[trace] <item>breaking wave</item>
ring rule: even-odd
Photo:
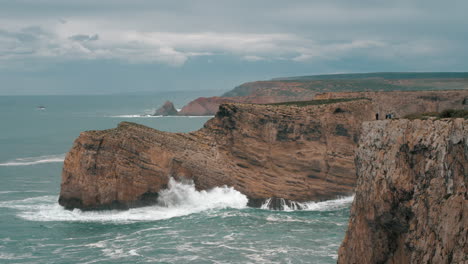
[[[61,154],[57,155],[50,155],[35,157],[20,158],[2,163],[0,163],[0,166],[26,166],[39,164],[48,163],[52,163],[63,162],[65,158],[65,154]]]
[[[284,199],[279,199],[279,204],[280,210],[285,211],[305,210],[306,211],[332,211],[341,209],[348,208],[353,201],[354,195],[351,196],[343,197],[337,199],[329,200],[318,202],[303,202],[287,201]],[[270,209],[272,206],[272,198],[268,199],[262,204],[261,209]]]
[[[169,188],[160,192],[157,205],[130,209],[125,211],[112,210],[106,211],[82,211],[78,209],[71,211],[63,209],[57,202],[58,198],[55,196],[43,196],[19,200],[0,202],[0,207],[15,209],[19,211],[18,216],[24,219],[32,221],[67,221],[90,222],[107,222],[128,223],[140,221],[152,221],[173,218],[215,209],[235,208],[238,209],[245,208],[247,204],[247,197],[234,189],[229,187],[217,187],[207,191],[197,191],[194,186],[193,182],[178,182],[172,179],[169,181]]]
[[[211,118],[215,116],[165,116],[159,115],[141,114],[132,114],[130,115],[117,115],[109,116],[107,117],[116,118]]]

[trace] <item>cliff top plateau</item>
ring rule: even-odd
[[[364,92],[403,91],[430,91],[453,90],[468,90],[468,73],[464,72],[439,72],[417,73],[397,73],[373,73],[320,75],[293,77],[278,78],[266,81],[258,81],[245,83],[218,97],[203,97],[195,99],[182,108],[180,115],[214,115],[221,103],[255,103],[259,104],[309,100],[316,99],[317,95],[325,93]]]

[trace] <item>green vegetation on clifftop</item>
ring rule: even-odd
[[[371,100],[368,98],[339,98],[337,99],[330,99],[316,100],[304,101],[286,102],[267,104],[268,105],[274,105],[279,106],[283,105],[288,106],[298,106],[300,107],[312,105],[320,105],[336,103],[342,102],[346,102],[360,100]]]
[[[439,119],[444,118],[461,118],[468,119],[468,110],[464,110],[460,109],[461,110],[452,109],[448,109],[438,113],[439,112],[418,113],[407,115],[404,118],[412,120],[417,119],[422,119],[435,118]]]

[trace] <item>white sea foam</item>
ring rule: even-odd
[[[215,116],[166,116],[158,115],[156,116],[148,114],[132,114],[128,115],[117,115],[109,116],[107,117],[116,118],[211,118]]]
[[[246,207],[248,199],[244,195],[230,187],[217,187],[207,191],[197,191],[192,182],[187,183],[177,182],[171,178],[169,184],[169,188],[160,192],[158,205],[131,209],[126,211],[119,211],[115,210],[86,212],[76,209],[72,211],[66,210],[57,203],[57,196],[44,196],[12,201],[0,202],[0,207],[12,208],[19,211],[18,216],[24,219],[32,221],[72,221],[95,222],[111,222],[124,223],[140,221],[151,221],[183,216],[204,211],[213,209],[236,208],[238,209]]]
[[[34,157],[20,158],[13,160],[1,163],[0,162],[0,166],[26,166],[39,164],[63,162],[65,158],[65,154],[60,154],[58,155],[50,155]]]
[[[281,205],[284,211],[306,210],[307,211],[332,211],[341,209],[346,208],[353,202],[354,195],[351,196],[343,197],[337,199],[329,200],[318,202],[296,202],[292,201],[288,204],[284,199],[281,199]],[[269,209],[270,207],[271,199],[267,199],[260,209]]]

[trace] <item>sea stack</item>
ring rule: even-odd
[[[156,116],[173,116],[178,115],[178,112],[174,106],[174,105],[172,102],[168,101],[166,101],[163,106],[162,105],[159,109],[158,108],[154,114]]]

